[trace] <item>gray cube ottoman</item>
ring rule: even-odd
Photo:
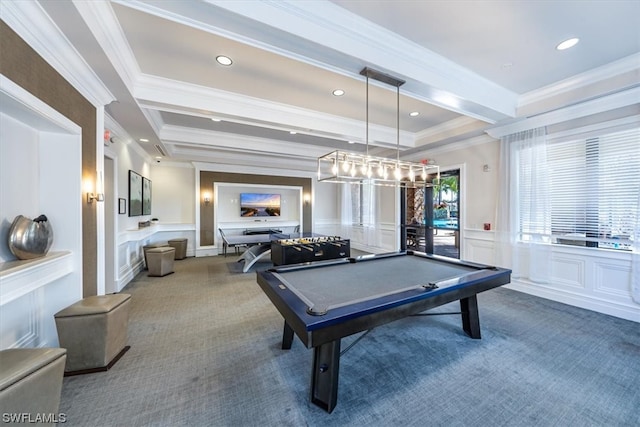
[[[65,372],[65,376],[109,370],[129,348],[127,344],[128,334],[128,323],[130,307],[130,294],[111,294],[107,295],[87,297],[62,310],[54,315],[57,329],[60,347],[67,348],[67,358]]]
[[[9,415],[22,416],[26,414],[30,417],[40,416],[45,417],[36,425],[54,425],[58,422],[64,422],[59,416],[59,407],[66,357],[66,350],[62,348],[14,348],[0,351],[0,413]],[[8,425],[19,425],[32,423],[36,421],[21,419],[14,423],[9,421]]]

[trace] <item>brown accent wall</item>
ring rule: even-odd
[[[7,25],[4,21],[0,21],[0,73],[8,78],[59,112],[82,128],[82,179],[96,183],[96,108],[77,91]],[[97,295],[97,236],[96,205],[83,202],[82,207],[82,227],[83,252],[82,256],[83,272],[83,296]],[[84,201],[83,194],[77,195]]]
[[[303,178],[261,175],[241,174],[205,171],[200,171],[200,194],[207,192],[212,195],[212,199],[214,199],[214,183],[219,182],[247,184],[275,185],[288,186],[300,186],[303,190],[303,194],[311,194],[311,187],[312,183],[310,178]],[[214,219],[214,209],[213,202],[205,205],[200,195],[200,242],[201,246],[215,245],[214,239],[215,233],[213,229]],[[301,231],[310,232],[313,225],[311,204],[303,203],[303,222]]]

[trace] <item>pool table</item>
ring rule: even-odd
[[[307,348],[314,348],[310,401],[331,413],[337,404],[338,379],[341,338],[379,326],[454,301],[460,301],[460,313],[464,332],[472,338],[481,338],[476,294],[509,283],[511,274],[510,270],[412,251],[402,252],[323,261],[280,267],[257,273],[257,283],[284,318],[282,349],[291,349],[294,332]]]

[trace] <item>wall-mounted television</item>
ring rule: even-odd
[[[281,198],[280,194],[252,193],[240,193],[240,202],[241,216],[245,217],[280,216]]]

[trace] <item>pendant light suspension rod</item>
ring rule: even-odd
[[[367,72],[366,77],[366,101],[365,99],[366,105],[366,136],[365,134],[366,142],[366,157],[368,162],[369,154],[369,75]]]
[[[396,101],[397,105],[397,117],[396,115],[397,123],[396,129],[397,133],[397,161],[399,164],[400,146],[400,93],[399,86],[397,86],[397,97]]]
[[[337,150],[318,157],[318,181],[361,184],[367,181],[374,185],[393,186],[401,185],[407,187],[416,188],[427,185],[433,185],[433,181],[427,181],[428,175],[433,172],[439,176],[439,166],[425,163],[416,163],[400,159],[400,87],[405,81],[365,66],[359,73],[366,78],[366,131],[365,135],[366,155],[341,150]],[[371,78],[390,86],[396,87],[396,147],[397,151],[395,159],[369,155],[370,121],[369,101]],[[375,164],[378,173],[373,177],[372,168]],[[416,178],[416,171],[422,171],[419,181]],[[395,169],[392,177],[388,177],[387,172]]]

